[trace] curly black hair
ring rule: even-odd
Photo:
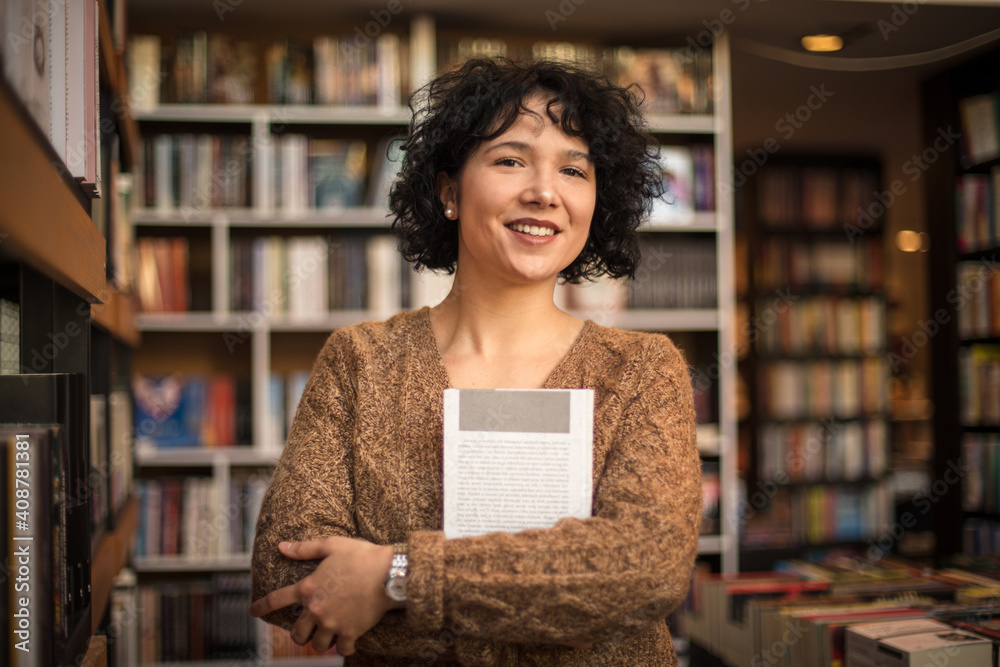
[[[438,172],[456,177],[478,146],[505,133],[526,110],[525,101],[539,92],[547,98],[547,115],[569,135],[585,140],[596,171],[596,203],[587,243],[577,258],[559,274],[565,282],[576,283],[606,275],[617,278],[634,276],[639,257],[637,228],[650,212],[653,199],[663,194],[658,145],[644,130],[640,93],[636,87],[623,88],[594,73],[562,62],[542,61],[517,62],[504,58],[475,58],[431,81],[414,95],[409,104],[413,113],[409,135],[402,148],[404,152],[400,173],[389,194],[389,204],[403,256],[417,267],[454,273],[459,239],[455,223],[445,218],[436,190]]]

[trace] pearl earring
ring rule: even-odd
[[[455,213],[455,211],[450,207],[449,207],[445,209],[444,213],[447,219],[454,219]]]

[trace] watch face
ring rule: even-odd
[[[406,600],[406,579],[403,577],[392,577],[386,584],[386,591],[390,599],[399,602]]]

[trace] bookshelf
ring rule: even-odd
[[[877,160],[863,157],[818,156],[775,156],[756,174],[746,202],[750,273],[745,345],[749,353],[747,367],[754,405],[742,427],[751,443],[743,559],[755,569],[768,568],[773,559],[804,554],[808,550],[859,549],[890,521],[887,476],[889,445],[888,366],[886,362],[886,302],[883,290],[881,215],[873,204],[881,170]]]
[[[136,374],[161,375],[176,372],[199,375],[227,375],[249,385],[250,437],[231,446],[159,447],[140,438],[134,459],[142,480],[170,484],[187,477],[211,480],[212,494],[227,499],[235,482],[265,478],[280,454],[290,404],[276,393],[284,388],[274,379],[308,370],[328,333],[336,328],[389,315],[442,297],[448,284],[424,285],[418,297],[413,280],[396,260],[382,260],[383,271],[398,272],[400,283],[388,305],[376,298],[332,300],[336,285],[352,279],[346,275],[326,283],[327,300],[322,308],[295,311],[289,291],[249,309],[240,265],[249,249],[251,261],[266,261],[269,244],[283,249],[287,269],[291,240],[322,244],[327,264],[320,274],[337,272],[336,252],[359,253],[370,263],[371,239],[383,237],[390,227],[385,208],[365,196],[359,204],[326,209],[311,205],[285,206],[274,162],[284,158],[284,139],[291,135],[346,141],[359,138],[366,142],[365,182],[371,186],[387,136],[404,134],[411,112],[400,105],[215,104],[164,102],[133,111],[141,129],[137,162],[162,173],[155,136],[201,135],[238,137],[251,147],[251,158],[240,161],[241,201],[233,206],[184,206],[178,190],[162,200],[139,193],[133,216],[139,247],[148,239],[181,239],[187,256],[177,265],[188,306],[175,312],[139,312],[135,318],[143,339],[133,358]],[[634,308],[621,292],[609,300],[564,295],[574,315],[605,325],[670,333],[688,353],[698,348],[696,363],[705,379],[706,411],[698,430],[699,450],[718,474],[716,528],[699,539],[699,552],[721,571],[737,570],[734,364],[728,362],[733,347],[732,198],[725,167],[708,179],[710,206],[692,204],[681,216],[652,219],[643,232],[644,242],[676,257],[695,247],[706,255],[701,301],[674,307],[655,306],[661,295],[646,294],[647,304]],[[712,113],[660,113],[649,116],[649,128],[666,145],[697,147],[712,166],[732,164],[728,38],[722,35],[712,50],[712,76],[717,86]],[[146,553],[133,561],[141,583],[171,578],[193,583],[215,574],[247,572],[250,556],[223,547],[214,557]],[[415,85],[437,69],[449,35],[437,32],[431,17],[417,16],[408,23],[408,74],[401,77]],[[173,139],[169,151],[163,140],[160,159],[192,150]],[[275,658],[266,644],[278,639],[258,639],[257,656]],[[164,184],[148,172],[136,181],[158,187]],[[265,82],[256,80],[256,99],[268,100]],[[649,266],[649,285],[665,278]],[[177,41],[173,35],[161,34],[162,45]]]
[[[994,50],[978,56],[924,82],[925,141],[932,146],[941,127],[961,133],[961,139],[927,170],[927,218],[938,222],[931,229],[932,272],[930,278],[931,310],[940,329],[934,334],[931,351],[934,382],[934,454],[933,505],[929,510],[937,536],[935,555],[940,562],[961,553],[996,557],[999,552],[997,536],[1000,532],[1000,507],[997,503],[997,453],[1000,425],[995,406],[1000,405],[1000,365],[997,361],[1000,339],[1000,277],[996,264],[1000,248],[997,202],[1000,191],[1000,154],[996,142],[999,51]]]
[[[50,567],[41,542],[33,566],[53,574],[38,590],[51,589],[62,620],[54,622],[43,613],[34,618],[31,664],[109,664],[108,613],[112,582],[127,560],[135,523],[135,502],[128,502],[127,466],[116,465],[107,457],[112,450],[112,432],[118,439],[118,452],[130,457],[131,435],[117,418],[131,399],[120,400],[112,418],[116,429],[95,430],[99,422],[107,426],[106,389],[127,366],[130,348],[138,341],[129,294],[108,278],[108,260],[115,252],[102,219],[103,201],[94,200],[94,189],[70,176],[73,167],[64,158],[66,148],[50,125],[40,124],[34,101],[40,93],[62,96],[63,73],[46,72],[43,88],[25,89],[9,68],[0,79],[0,121],[4,127],[0,150],[0,291],[5,310],[3,387],[7,395],[0,410],[0,423],[57,422],[61,454],[52,456],[51,475],[61,477],[60,530],[66,545],[54,548]],[[106,72],[122,70],[120,50],[114,48],[107,5],[96,1],[84,11],[95,21],[89,48],[101,56],[90,61],[95,105],[100,67],[100,98],[116,111],[98,133],[96,113],[86,114],[95,123],[86,148],[93,166],[101,153],[128,171],[129,138],[138,134],[120,90]],[[65,118],[66,125],[82,124],[84,109],[71,108]],[[116,183],[104,180],[103,200],[117,197]],[[46,56],[56,64],[53,54],[65,44],[46,41]],[[44,382],[59,393],[49,401],[40,397]],[[65,22],[62,8],[46,18]],[[16,67],[16,60],[7,52],[5,66]],[[74,3],[73,10],[82,10],[87,3]]]

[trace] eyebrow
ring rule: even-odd
[[[494,144],[487,148],[483,153],[490,153],[498,149],[504,148],[508,148],[524,152],[531,152],[532,146],[524,142],[511,140]],[[564,149],[561,154],[568,159],[581,159],[592,163],[593,160],[589,153],[572,149]]]

